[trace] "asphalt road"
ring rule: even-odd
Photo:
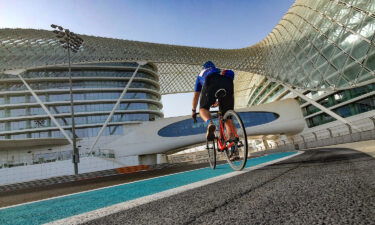
[[[228,179],[143,205],[86,223],[87,224],[219,224],[375,224],[375,159],[365,154],[349,149],[320,149],[318,150],[310,150],[303,154],[282,162]]]

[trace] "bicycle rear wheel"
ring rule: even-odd
[[[215,139],[212,141],[207,141],[206,143],[206,147],[208,154],[208,160],[211,168],[214,169],[216,168],[216,154]]]
[[[229,147],[225,152],[226,158],[229,164],[233,169],[238,171],[243,169],[246,165],[248,153],[248,147],[247,136],[245,128],[243,123],[239,115],[233,110],[228,110],[225,114],[223,118],[227,123],[225,124],[232,123],[232,128],[228,133],[228,126],[224,126],[225,128],[225,134],[232,133],[236,134],[234,139],[233,137],[228,140],[227,144]]]

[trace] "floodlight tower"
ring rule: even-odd
[[[70,92],[71,119],[72,132],[73,152],[73,159],[72,159],[74,166],[74,171],[76,175],[78,174],[79,152],[77,145],[75,129],[74,108],[72,84],[71,67],[71,56],[70,52],[77,53],[80,49],[83,43],[83,39],[79,36],[68,29],[65,29],[61,26],[53,24],[50,26],[55,30],[51,31],[56,34],[56,36],[59,40],[59,42],[64,49],[67,49],[68,59],[68,68]]]

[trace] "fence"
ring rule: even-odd
[[[183,163],[187,162],[200,163],[208,162],[208,155],[207,150],[201,150],[203,151],[199,151],[183,154],[179,154],[166,156],[168,157],[168,162],[171,163]],[[226,159],[224,154],[222,153],[217,153],[217,160],[224,160]]]
[[[0,169],[4,168],[8,168],[31,165],[42,164],[61,161],[72,160],[72,150],[67,150],[69,151],[63,151],[47,153],[41,153],[37,154],[32,158],[34,159],[28,160],[24,159],[23,161],[14,162],[5,160],[0,160]],[[80,158],[89,157],[110,158],[115,158],[115,154],[114,154],[113,150],[103,149],[99,149],[99,150],[92,152],[84,152],[80,153]]]
[[[32,181],[33,180],[45,179],[53,177],[72,175],[74,174],[73,164],[71,159],[67,159],[65,160],[59,160],[52,162],[48,162],[35,164],[31,164],[0,169],[0,186],[9,184]],[[80,162],[78,166],[80,174],[85,173],[89,173],[97,171],[108,170],[116,168],[120,168],[126,166],[131,166],[138,165],[138,156],[119,157],[113,158],[113,154],[107,151],[101,151],[100,155],[98,151],[95,155],[89,154],[82,154],[83,158],[80,158]]]

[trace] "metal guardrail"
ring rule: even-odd
[[[333,137],[331,138],[320,139],[316,141],[301,142],[295,143],[295,146],[298,146],[298,149],[304,149],[320,147],[334,145],[348,143],[363,141],[371,140],[375,140],[375,128],[374,130],[370,130],[361,132],[353,133],[345,135]]]
[[[324,129],[306,134],[294,136],[289,142],[283,141],[283,143],[279,143],[271,150],[277,150],[284,151],[288,149],[291,150],[297,150],[328,146],[333,145],[349,143],[362,141],[375,140],[375,119],[371,117],[352,122],[359,127],[361,127],[361,131],[356,130],[349,126],[345,124],[343,124],[329,128]],[[299,140],[295,140],[299,137]]]

